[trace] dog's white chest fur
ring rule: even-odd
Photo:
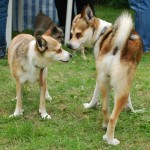
[[[30,82],[34,82],[38,80],[39,80],[40,69],[37,69],[29,65],[30,66],[24,66],[26,67],[26,71],[21,73],[20,78],[20,82],[23,83],[27,81]]]

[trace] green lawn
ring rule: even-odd
[[[96,75],[94,58],[92,50],[87,50],[86,53],[88,60],[84,61],[79,51],[68,64],[58,63],[54,63],[49,67],[48,86],[49,91],[53,99],[51,103],[49,102],[46,103],[47,111],[51,114],[52,118],[51,120],[43,120],[38,113],[39,99],[39,89],[38,84],[30,85],[25,85],[23,96],[23,107],[25,111],[23,116],[15,118],[8,118],[14,111],[16,101],[11,101],[15,96],[15,81],[11,77],[7,60],[0,60],[0,150],[110,150],[149,150],[150,146],[150,54],[143,55],[142,59],[137,69],[132,86],[131,96],[134,108],[137,109],[145,109],[144,113],[130,113],[124,110],[121,114],[116,128],[115,135],[121,142],[119,146],[109,146],[101,139],[105,132],[101,127],[102,123],[102,116],[101,107],[94,109],[85,110],[82,104],[91,100],[95,84],[95,75]],[[103,7],[96,7],[96,15],[101,18],[113,22],[118,14],[123,10]],[[111,109],[113,103],[112,96],[111,97]]]

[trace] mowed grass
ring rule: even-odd
[[[53,99],[51,103],[47,100],[46,104],[47,112],[51,114],[52,120],[42,120],[38,112],[39,102],[39,83],[25,85],[23,95],[23,106],[24,112],[23,116],[15,118],[8,118],[14,112],[16,101],[12,101],[15,96],[15,81],[11,76],[7,60],[0,60],[0,150],[110,150],[148,150],[150,147],[150,54],[144,55],[137,69],[132,86],[131,95],[133,105],[135,109],[145,109],[144,113],[131,113],[124,110],[121,114],[116,128],[115,135],[121,142],[119,146],[109,146],[101,139],[105,132],[101,127],[102,123],[102,119],[101,104],[98,108],[85,110],[82,104],[91,100],[94,89],[96,76],[95,63],[92,50],[86,50],[87,61],[84,61],[79,52],[72,58],[70,62],[65,64],[56,62],[52,63],[49,68],[48,79],[48,89]],[[119,15],[122,10],[96,6],[96,15],[106,20],[113,22],[115,18]],[[113,93],[111,96],[111,110],[113,105]],[[67,50],[71,51],[65,47]]]

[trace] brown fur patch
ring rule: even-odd
[[[113,55],[117,55],[116,54],[118,50],[118,47],[115,47],[113,51]]]
[[[129,38],[126,45],[122,51],[121,56],[121,60],[123,60],[138,64],[142,56],[143,50],[142,42],[140,38],[140,37],[138,38],[133,40]],[[134,31],[132,31],[132,34],[137,35],[139,35]]]
[[[110,51],[112,46],[112,28],[110,28],[112,27],[108,28],[106,32],[104,34],[101,40],[100,45],[100,49],[99,47],[100,51],[100,55],[104,55]]]

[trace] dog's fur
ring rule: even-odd
[[[81,17],[81,14],[77,14],[79,15],[76,15],[72,22],[71,33],[73,36],[73,31],[76,25],[79,21]],[[87,58],[85,55],[85,47],[83,45],[81,48],[80,46],[81,52],[81,54],[84,60],[88,59]],[[69,48],[69,45],[68,46]],[[75,51],[74,52],[75,54]]]
[[[65,42],[64,41],[64,35],[63,30],[54,24],[54,23],[51,18],[47,16],[43,13],[42,12],[41,10],[38,15],[35,17],[34,26],[34,35],[38,34],[36,33],[42,32],[40,33],[48,36],[51,36],[55,39],[61,43]]]
[[[32,82],[39,81],[40,83],[40,99],[39,112],[41,113],[41,117],[44,118],[50,119],[51,118],[46,111],[45,106],[45,98],[47,98],[51,99],[51,98],[47,90],[47,83],[46,79],[47,77],[48,65],[50,65],[53,60],[64,62],[68,62],[71,57],[71,54],[61,48],[61,44],[50,36],[44,36],[36,35],[36,38],[28,34],[20,34],[15,37],[12,41],[9,48],[8,53],[8,59],[10,67],[11,72],[16,81],[16,97],[17,99],[16,108],[12,116],[18,116],[23,114],[22,103],[22,87],[25,82]]]
[[[85,103],[83,107],[88,108],[93,107],[97,102],[99,94],[100,89],[102,96],[102,108],[104,119],[103,128],[107,128],[107,132],[103,137],[104,140],[108,142],[108,144],[116,145],[120,143],[117,139],[114,138],[114,133],[116,124],[120,113],[128,102],[130,109],[133,110],[130,97],[130,91],[131,85],[135,71],[143,53],[143,49],[142,42],[139,36],[133,29],[133,22],[131,16],[126,12],[121,15],[115,22],[113,26],[109,23],[93,16],[92,9],[88,6],[82,11],[80,19],[75,25],[72,33],[73,35],[72,39],[69,41],[68,45],[73,49],[78,49],[83,46],[88,47],[92,46],[94,49],[94,53],[96,62],[97,76],[96,85],[93,97],[90,103]],[[114,107],[111,115],[109,117],[109,107],[108,105],[111,88],[115,89],[114,90]]]

